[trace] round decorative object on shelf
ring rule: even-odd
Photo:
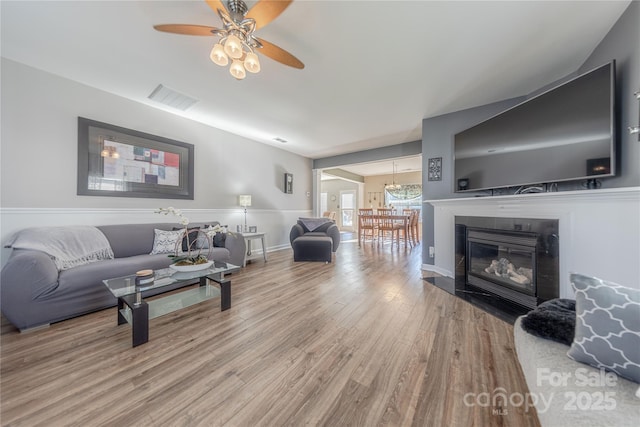
[[[170,268],[176,271],[181,272],[190,272],[197,271],[209,268],[213,265],[213,261],[210,261],[205,263],[199,264],[188,265],[180,266],[173,264],[170,265]]]
[[[153,282],[155,278],[153,270],[149,269],[145,269],[145,270],[136,271],[135,284],[139,286],[142,285],[147,285],[153,283]]]

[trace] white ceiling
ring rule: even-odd
[[[524,95],[577,70],[623,12],[630,1],[496,1],[296,1],[269,25],[257,31],[257,36],[284,48],[305,63],[305,70],[292,69],[261,55],[262,72],[238,82],[208,58],[215,37],[181,36],[154,31],[153,24],[178,23],[220,26],[220,19],[203,1],[91,1],[65,2],[1,1],[1,56],[176,114],[314,159],[421,139],[421,123],[424,118]],[[200,100],[186,112],[168,109],[146,98],[159,83]],[[277,137],[289,141],[285,144],[272,140]]]

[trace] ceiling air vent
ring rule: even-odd
[[[164,105],[183,111],[185,111],[198,101],[195,99],[168,88],[160,84],[154,90],[149,96],[148,98]]]

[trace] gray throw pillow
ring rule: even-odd
[[[640,289],[633,289],[599,279],[578,274],[571,274],[570,279],[576,293],[576,327],[574,340],[567,354],[571,359],[599,368],[610,370],[625,378],[640,383]]]
[[[182,252],[188,252],[190,246],[191,246],[191,250],[198,249],[197,243],[195,243],[198,238],[198,231],[200,227],[193,227],[188,229],[188,240],[186,236],[182,239]],[[173,227],[173,231],[179,230],[184,231],[184,228]]]

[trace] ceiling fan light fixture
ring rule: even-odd
[[[255,53],[251,52],[248,52],[244,61],[244,66],[248,72],[252,73],[256,73],[260,72],[261,69],[260,64],[258,57]]]
[[[245,69],[241,61],[234,59],[229,69],[230,72],[233,77],[239,80],[245,79],[246,75]]]
[[[216,64],[220,66],[224,66],[228,65],[229,59],[224,50],[224,47],[220,43],[216,43],[212,49],[210,55],[210,59]]]
[[[230,34],[224,44],[224,50],[226,54],[230,57],[234,59],[239,59],[243,55],[242,42],[236,35]]]
[[[294,0],[261,0],[253,1],[250,11],[244,0],[205,0],[208,5],[220,18],[223,25],[219,28],[201,25],[179,24],[170,24],[154,25],[154,30],[176,34],[199,36],[215,36],[219,38],[210,51],[210,58],[216,65],[224,67],[230,64],[230,72],[237,80],[246,78],[246,72],[258,73],[262,70],[256,51],[285,65],[300,69],[304,69],[304,64],[288,52],[277,46],[254,36],[255,31],[269,23],[283,12]]]

